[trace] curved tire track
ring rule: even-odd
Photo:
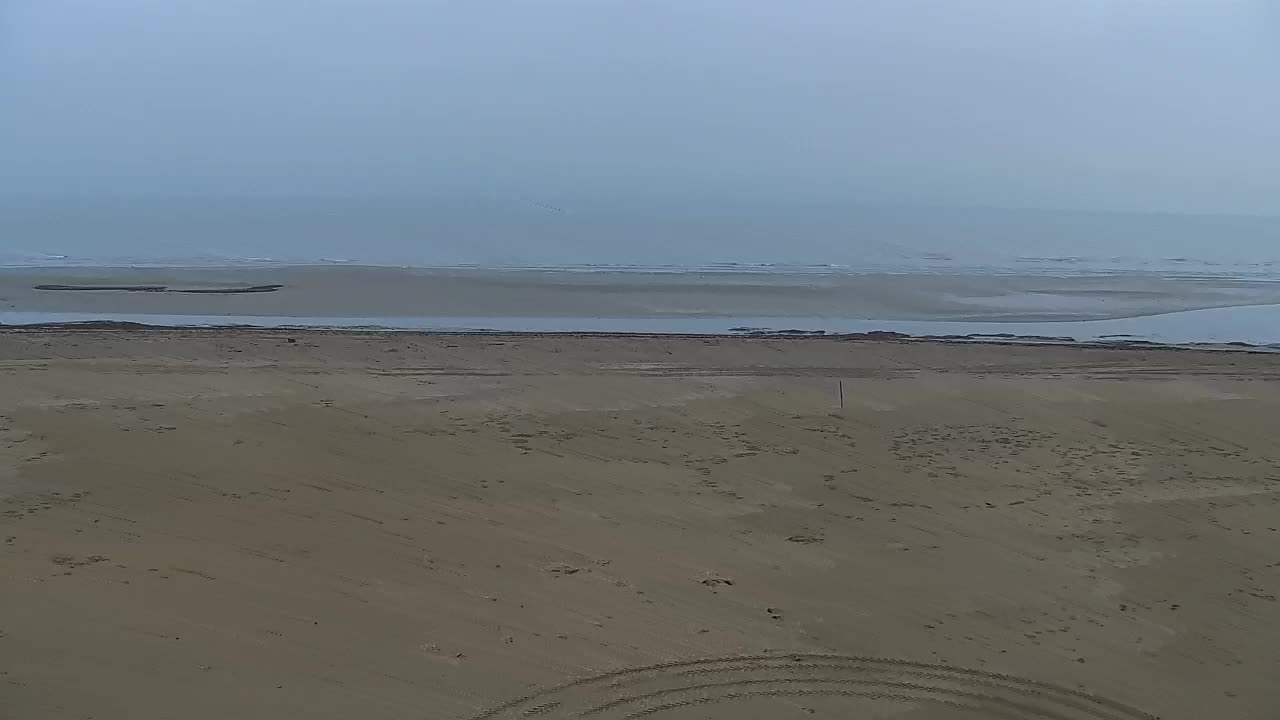
[[[992,717],[1016,720],[1158,720],[1153,716],[1115,701],[1060,685],[984,670],[894,659],[830,654],[786,654],[746,655],[661,663],[615,671],[572,681],[548,690],[514,700],[477,715],[471,720],[513,720],[536,717],[542,720],[658,720],[663,712],[690,706],[768,698],[820,696],[850,698],[900,704],[931,704],[983,711]]]

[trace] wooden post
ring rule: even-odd
[[[838,383],[839,393],[839,405],[842,410],[845,406],[844,404],[843,381],[839,379]]]

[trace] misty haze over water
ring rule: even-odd
[[[428,265],[467,263],[518,265],[780,263],[872,269],[925,267],[1212,272],[1280,261],[1280,12],[1267,0],[1132,2],[1113,0],[848,1],[691,0],[687,2],[356,0],[134,0],[119,2],[8,0],[0,15],[0,264],[323,262]]]

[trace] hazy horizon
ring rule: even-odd
[[[118,2],[8,0],[0,12],[0,254],[182,257],[198,252],[301,257],[366,255],[411,262],[484,261],[770,261],[854,263],[868,253],[1123,255],[1280,259],[1280,6],[1265,0],[1037,0],[897,0],[893,2],[722,0],[548,0],[538,3],[420,0],[222,0],[125,0]]]

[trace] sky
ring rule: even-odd
[[[602,208],[758,208],[840,204],[1065,209],[1280,215],[1280,0],[471,0],[0,0],[0,200],[8,207],[63,201],[270,201],[306,197],[364,204],[430,202],[482,207],[524,203],[553,212]]]

